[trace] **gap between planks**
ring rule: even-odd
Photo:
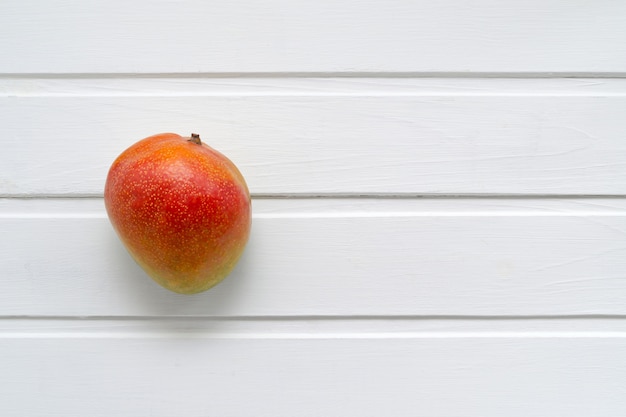
[[[444,338],[626,338],[626,316],[502,316],[498,317],[470,316],[442,316],[404,317],[384,316],[356,317],[346,316],[328,317],[312,316],[290,317],[232,317],[228,318],[210,317],[109,317],[101,316],[87,317],[57,316],[41,317],[29,316],[13,317],[5,316],[0,319],[0,339],[45,338],[207,338],[260,339],[421,339]]]
[[[326,199],[349,200],[355,199],[374,200],[395,200],[400,199],[404,200],[451,199],[473,199],[488,200],[492,199],[503,200],[533,199],[570,200],[579,199],[583,200],[590,199],[626,199],[626,194],[542,194],[530,193],[526,194],[520,193],[460,193],[456,194],[420,193],[356,193],[251,193],[251,198],[258,200],[311,200]],[[32,193],[12,193],[8,194],[0,194],[0,200],[50,200],[103,199],[103,193],[42,194]]]
[[[135,77],[127,74],[59,77],[45,76],[22,76],[15,74],[0,76],[0,98],[10,98],[53,97],[57,98],[70,97],[264,97],[382,97],[392,98],[413,97],[570,97],[621,97],[626,95],[626,77],[608,77],[604,78],[584,77],[504,77],[500,78],[480,77],[398,77],[394,76],[314,77],[265,77],[261,76],[247,77],[228,76],[218,77],[186,76],[171,74],[158,74]]]
[[[253,218],[262,219],[322,218],[449,217],[626,217],[626,197],[620,196],[480,196],[410,196],[350,195],[338,196],[265,196],[253,196]],[[36,197],[31,195],[27,197],[0,198],[0,219],[79,219],[103,219],[107,217],[103,198],[99,196]]]
[[[410,78],[426,79],[430,78],[505,79],[544,79],[567,78],[626,78],[626,72],[605,71],[551,72],[494,72],[478,71],[456,72],[452,71],[440,72],[429,72],[425,71],[409,72],[405,71],[393,72],[389,71],[383,72],[352,71],[306,72],[251,72],[160,72],[144,73],[122,72],[87,72],[65,73],[14,73],[8,72],[0,73],[0,79],[71,79],[130,78],[134,79],[157,78],[183,78],[206,79],[239,78],[264,78],[268,79],[279,78]]]

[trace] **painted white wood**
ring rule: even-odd
[[[222,2],[197,0],[154,1],[88,0],[42,1],[38,0],[3,0],[0,9],[0,73],[81,73],[314,72],[543,72],[625,72],[626,56],[623,49],[625,4],[619,1],[573,2],[563,0],[514,2],[447,0],[434,1],[394,0],[340,1],[270,0],[259,2],[236,0]]]
[[[0,81],[0,134],[4,145],[0,157],[0,195],[101,195],[108,168],[118,154],[139,139],[158,132],[200,133],[206,142],[228,155],[243,170],[253,194],[370,194],[379,193],[438,194],[626,194],[626,143],[623,139],[623,110],[626,106],[626,81],[621,79],[604,80],[374,79],[228,79],[97,79],[79,80],[7,79]]]
[[[188,337],[192,338],[289,339],[380,339],[425,338],[436,339],[467,338],[534,338],[538,339],[561,338],[622,338],[626,336],[626,321],[619,317],[581,316],[553,317],[478,317],[474,316],[420,317],[396,316],[360,317],[356,316],[328,317],[293,316],[289,317],[79,317],[49,317],[4,317],[0,322],[0,339],[83,338],[99,339],[104,338],[148,339]]]
[[[209,333],[172,336],[165,325],[164,334],[145,335],[123,334],[95,337],[47,335],[2,338],[0,345],[0,388],[3,393],[0,410],[3,415],[22,416],[134,416],[147,414],[156,417],[177,415],[196,416],[217,415],[230,417],[263,416],[452,416],[471,417],[572,415],[617,416],[626,414],[626,368],[621,360],[626,353],[626,339],[623,334],[594,337],[515,337],[494,335],[482,337],[445,334],[438,338],[414,336],[397,338],[346,337],[312,338],[289,337],[267,338],[262,336],[226,337]]]
[[[525,417],[532,416],[613,417],[626,415],[626,164],[624,125],[626,103],[625,2],[409,0],[268,0],[264,1],[144,0],[1,0],[0,5],[0,365],[0,416],[34,417],[135,416]],[[232,276],[210,292],[194,296],[171,294],[151,281],[129,257],[106,218],[101,197],[108,166],[121,151],[137,140],[159,131],[196,132],[239,164],[255,196],[253,232],[246,253]]]
[[[374,316],[400,315],[409,316],[626,315],[626,243],[626,207],[623,199],[539,200],[512,199],[442,200],[405,199],[379,200],[355,199],[253,200],[254,218],[251,239],[239,266],[225,282],[208,292],[194,296],[182,296],[168,292],[152,282],[128,256],[112,230],[99,199],[72,199],[64,200],[6,200],[2,202],[0,256],[0,314],[6,316]]]

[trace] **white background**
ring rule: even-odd
[[[306,0],[153,0],[3,0],[0,9],[0,416],[290,416],[434,416],[467,417],[534,416],[626,416],[626,28],[626,3],[620,1]],[[246,252],[234,273],[216,288],[196,296],[176,295],[157,286],[130,259],[107,220],[101,196],[109,165],[118,154],[139,139],[163,131],[201,134],[204,141],[229,156],[242,169],[253,195],[253,230]]]

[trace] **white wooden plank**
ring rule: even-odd
[[[72,199],[51,203],[47,200],[2,201],[0,253],[0,314],[7,316],[348,316],[423,315],[626,315],[624,301],[626,294],[626,244],[626,208],[622,199],[549,201],[516,199],[498,201],[468,200],[464,203],[448,200],[325,200],[255,200],[253,229],[250,243],[235,273],[212,291],[195,296],[183,296],[167,292],[148,279],[126,253],[107,220],[100,200]]]
[[[622,359],[626,353],[626,337],[461,337],[453,333],[445,337],[377,338],[226,338],[214,335],[101,337],[49,337],[3,338],[0,344],[1,391],[0,411],[3,415],[61,417],[85,416],[134,416],[148,414],[156,417],[176,415],[196,416],[217,415],[229,417],[264,416],[447,416],[472,417],[565,415],[610,417],[626,414],[626,368]]]
[[[141,138],[159,132],[200,133],[206,142],[230,156],[241,168],[254,194],[406,193],[411,194],[515,193],[530,194],[626,194],[626,143],[623,139],[623,114],[626,107],[626,80],[487,80],[407,79],[313,80],[271,79],[267,80],[205,79],[67,80],[13,79],[0,82],[1,135],[4,144],[0,159],[0,195],[101,195],[109,165],[120,152]]]
[[[271,0],[260,2],[241,0],[222,2],[197,0],[175,1],[99,1],[67,0],[54,2],[37,0],[3,0],[0,10],[0,52],[4,58],[0,63],[1,73],[95,73],[300,72],[579,72],[625,72],[626,62],[623,48],[625,4],[617,1],[596,3],[534,0],[519,2],[444,0],[435,2],[422,0],[314,1]]]
[[[136,339],[177,338],[293,339],[406,339],[495,338],[547,339],[554,338],[626,338],[626,319],[622,316],[513,317],[509,316],[491,317],[462,316],[430,317],[388,316],[343,316],[325,317],[321,316],[259,317],[82,317],[75,316],[50,317],[4,317],[0,322],[0,340],[11,339],[52,339],[56,338],[75,339],[87,338],[92,339],[115,338]]]

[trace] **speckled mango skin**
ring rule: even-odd
[[[199,293],[216,285],[232,271],[243,252],[249,236],[251,225],[251,202],[248,188],[242,174],[228,158],[203,143],[199,144],[174,133],[163,133],[146,138],[129,147],[113,162],[107,177],[104,194],[106,210],[113,227],[133,258],[157,283],[174,292],[185,294]]]

